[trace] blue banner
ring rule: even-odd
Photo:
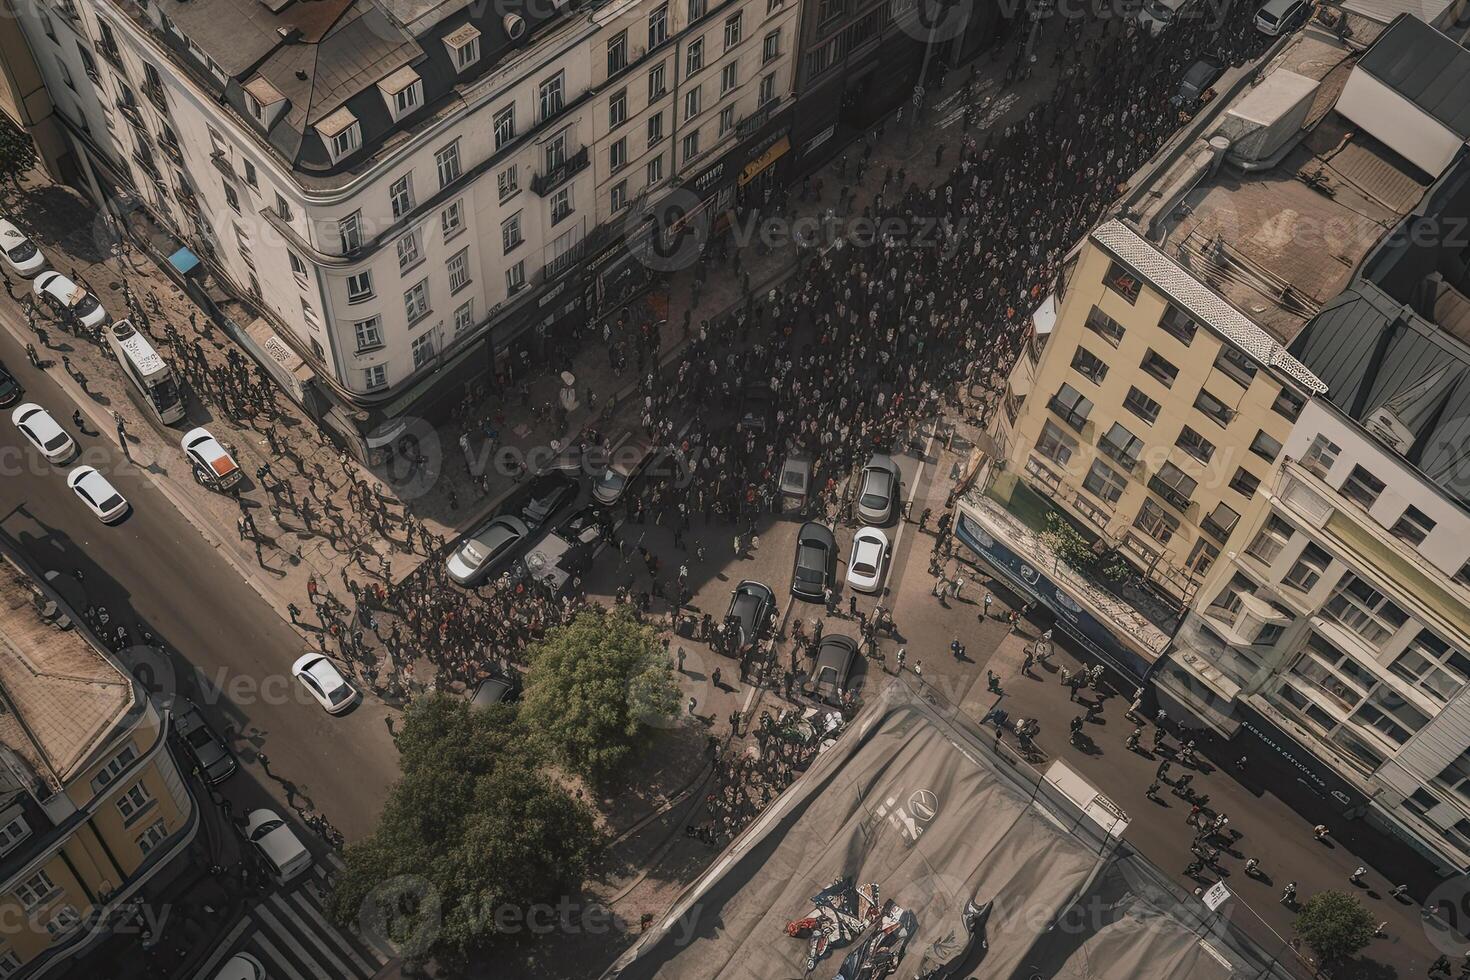
[[[980,523],[960,510],[955,532],[957,538],[978,555],[1019,593],[1047,607],[1055,616],[1056,626],[1090,653],[1139,684],[1143,683],[1152,665],[1148,661],[1119,642],[1113,633],[1035,566],[998,541]]]

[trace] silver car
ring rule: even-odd
[[[857,511],[864,524],[880,527],[888,525],[895,511],[900,481],[899,471],[891,457],[876,453],[862,470],[857,499]]]
[[[506,515],[495,518],[471,535],[465,538],[448,560],[447,569],[452,579],[462,585],[474,585],[493,568],[507,559],[519,543],[525,540],[529,534],[528,526],[518,517]]]

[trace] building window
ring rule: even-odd
[[[1161,544],[1167,544],[1179,527],[1180,522],[1161,508],[1152,498],[1146,498],[1134,523],[1136,527]]]
[[[1254,438],[1250,446],[1250,451],[1268,462],[1274,462],[1282,450],[1282,444],[1263,430],[1260,430]]]
[[[1296,529],[1289,523],[1275,513],[1268,515],[1266,523],[1246,549],[1246,554],[1267,565],[1272,565],[1294,535]]]
[[[567,186],[558,190],[553,196],[550,203],[550,218],[553,225],[557,224],[572,213],[571,187]]]
[[[1330,564],[1331,555],[1314,543],[1309,542],[1283,578],[1283,584],[1303,593],[1309,592],[1315,587]]]
[[[443,238],[447,241],[464,228],[463,210],[463,200],[457,200],[446,207],[441,213],[441,227]]]
[[[663,157],[661,154],[649,160],[646,166],[646,183],[651,187],[660,182],[663,178]]]
[[[684,108],[686,120],[690,119],[697,115],[701,111],[702,105],[702,88],[697,85],[685,93],[685,101]]]
[[[525,262],[521,260],[507,268],[505,273],[508,294],[513,294],[525,286]]]
[[[401,237],[396,244],[396,248],[400,272],[405,271],[419,261],[421,254],[417,230],[413,230]]]
[[[1099,449],[1104,453],[1118,462],[1131,472],[1136,465],[1144,444],[1141,440],[1119,423],[1114,422],[1099,443]]]
[[[364,385],[366,390],[371,390],[382,387],[386,384],[386,365],[375,365],[364,369]]]
[[[767,64],[779,56],[780,52],[780,30],[775,30],[764,36],[762,47],[762,65]]]
[[[0,855],[8,853],[19,843],[30,836],[30,829],[23,818],[16,817],[0,828]]]
[[[1362,466],[1355,465],[1340,490],[1341,494],[1366,510],[1371,508],[1385,488],[1385,484]]]
[[[539,112],[538,118],[543,122],[562,111],[562,107],[566,104],[566,91],[564,91],[562,71],[542,82],[538,100]]]
[[[649,72],[648,77],[649,103],[651,103],[662,97],[666,92],[666,77],[665,64],[661,63],[652,67]]]
[[[440,150],[435,157],[440,186],[442,188],[446,187],[460,177],[462,173],[458,141]]]
[[[143,783],[139,781],[122,793],[115,802],[116,806],[124,820],[125,825],[129,823],[152,803],[152,798]]]
[[[776,78],[774,72],[764,76],[761,80],[758,92],[758,98],[757,103],[759,107],[765,106],[776,98]]]
[[[1463,586],[1470,587],[1470,561],[1466,561],[1460,568],[1454,576],[1454,581]]]
[[[341,249],[344,254],[356,251],[362,247],[361,212],[355,212],[340,220],[338,226]]]
[[[470,283],[467,249],[462,249],[448,260],[447,267],[451,294],[457,293]]]
[[[229,207],[237,214],[242,214],[242,208],[236,191],[232,185],[226,181],[222,183],[224,196]]]
[[[256,167],[253,162],[247,160],[243,161],[244,177],[247,183],[253,188],[258,188],[258,172]]]
[[[1102,462],[1094,460],[1082,487],[1095,496],[1110,504],[1116,504],[1127,487],[1127,480]]]
[[[380,317],[374,316],[366,320],[354,322],[353,326],[356,343],[356,352],[360,354],[381,348],[383,345],[381,333]]]
[[[703,37],[690,40],[686,49],[686,77],[694,74],[703,68]]]
[[[1256,363],[1239,350],[1227,344],[1222,346],[1214,363],[1214,367],[1244,387],[1248,389],[1258,369]]]
[[[469,300],[456,309],[454,315],[454,331],[457,338],[474,326],[473,300]]]
[[[1305,405],[1305,398],[1293,390],[1284,388],[1277,394],[1271,409],[1291,421],[1296,421]]]
[[[1404,512],[1390,529],[1390,534],[1414,546],[1420,545],[1435,527],[1437,523],[1414,506],[1409,505]]]
[[[609,40],[607,44],[607,72],[610,77],[615,75],[627,66],[627,33],[625,29]]]
[[[743,12],[738,12],[724,20],[724,50],[728,51],[742,41],[743,22]]]
[[[818,25],[824,24],[843,13],[846,6],[846,0],[819,0],[817,18]]]
[[[465,37],[461,43],[456,44],[450,40],[450,48],[453,54],[457,72],[462,72],[478,62],[480,55],[480,36],[477,31],[473,36]],[[456,37],[461,32],[456,32],[451,38]]]
[[[623,208],[627,205],[627,181],[623,180],[614,185],[610,190],[609,201],[610,210],[615,213]]]
[[[721,68],[719,92],[722,97],[734,89],[737,84],[737,77],[738,61],[733,61]]]
[[[1212,457],[1215,451],[1214,445],[1190,427],[1185,426],[1176,440],[1176,445],[1194,458],[1203,463],[1208,463]]]
[[[360,145],[360,128],[357,122],[353,121],[350,125],[330,138],[330,149],[334,159],[340,159],[352,152]]]
[[[700,142],[698,129],[690,134],[686,135],[682,141],[682,160],[687,163],[699,155],[699,150]]]
[[[92,792],[96,794],[112,782],[136,760],[137,754],[134,746],[128,745],[122,749],[98,771],[91,781]]]
[[[1341,451],[1339,447],[1325,436],[1319,433],[1314,439],[1301,461],[1302,467],[1324,481],[1336,461]]]
[[[434,355],[434,348],[432,332],[423,335],[414,340],[411,345],[411,351],[414,369],[418,369],[429,363]]]
[[[1110,345],[1117,347],[1125,333],[1124,327],[1097,307],[1093,306],[1090,311],[1085,322],[1086,327],[1104,338]]]
[[[652,51],[667,41],[668,37],[668,4],[662,4],[648,15],[648,50]]]
[[[1160,404],[1135,387],[1131,387],[1123,402],[1125,408],[1150,425],[1155,422],[1161,410]]]
[[[1228,426],[1236,411],[1206,390],[1201,389],[1194,403],[1194,407],[1206,415],[1213,421],[1223,427]]]
[[[38,870],[15,889],[15,895],[27,911],[33,910],[56,892],[57,888],[44,870]]]
[[[1390,670],[1396,675],[1409,682],[1440,703],[1445,703],[1457,693],[1470,677],[1470,659],[1426,628],[1420,632],[1401,655],[1390,666]],[[1470,796],[1460,785],[1452,787],[1463,796]],[[1467,757],[1462,754],[1461,762]]]
[[[1049,408],[1060,417],[1072,428],[1080,432],[1085,424],[1093,408],[1093,403],[1069,384],[1064,383],[1048,403]]]
[[[1160,328],[1174,337],[1186,346],[1190,345],[1197,331],[1197,324],[1190,316],[1178,307],[1170,302],[1159,322]]]
[[[1075,352],[1071,364],[1072,368],[1096,385],[1101,384],[1107,373],[1107,365],[1100,359],[1080,345]]]
[[[627,116],[627,90],[623,88],[609,98],[609,128],[615,128],[625,123]]]
[[[502,224],[502,237],[503,253],[508,254],[520,245],[523,240],[521,229],[520,213],[518,212],[505,220]]]
[[[276,202],[276,210],[277,214],[282,221],[290,222],[293,218],[293,210],[289,201],[278,191],[275,196]]]
[[[663,126],[662,127],[663,117],[660,111],[650,116],[647,121],[647,146],[651,148],[658,143],[664,138]]]
[[[612,143],[609,149],[609,167],[611,172],[616,172],[624,167],[628,163],[627,138],[623,137]]]
[[[68,904],[58,908],[44,926],[51,937],[58,937],[71,931],[79,925],[81,920],[78,910],[73,906]]]
[[[688,9],[688,22],[692,24],[705,16],[707,9],[707,0],[688,0],[687,11]]]
[[[496,150],[500,150],[514,140],[516,136],[516,131],[514,117],[514,105],[509,105],[497,112],[493,118],[494,134],[494,143]]]
[[[1191,503],[1193,493],[1197,487],[1197,482],[1171,463],[1165,462],[1157,473],[1149,481],[1149,488],[1178,510],[1185,511]]]
[[[1147,352],[1140,365],[1141,369],[1168,388],[1172,386],[1178,375],[1178,368],[1150,348]]]
[[[1378,647],[1407,622],[1408,617],[1396,604],[1349,570],[1342,575],[1322,611],[1325,616],[1332,619],[1374,647]]]
[[[393,95],[393,102],[395,119],[411,111],[422,103],[422,84],[421,80],[416,79]]]
[[[287,251],[289,265],[293,275],[299,285],[305,286],[309,272],[308,268],[303,260],[293,252]]]
[[[562,166],[567,160],[567,132],[562,132],[546,141],[543,147],[544,172],[550,174]]]
[[[1239,521],[1240,514],[1222,502],[1217,504],[1213,511],[1202,520],[1200,524],[1201,529],[1223,543],[1229,536]]]
[[[1045,424],[1036,444],[1036,450],[1042,455],[1063,466],[1067,465],[1078,446],[1078,442],[1049,420]]]
[[[1130,305],[1135,303],[1141,292],[1142,281],[1137,275],[1116,261],[1112,261],[1104,279],[1104,284],[1110,289],[1125,299]]]
[[[721,110],[718,117],[718,127],[717,138],[722,138],[735,128],[734,106],[730,105]]]
[[[1229,484],[1230,488],[1248,498],[1253,497],[1260,485],[1260,479],[1243,467],[1238,467]]]
[[[14,976],[20,971],[22,964],[16,953],[11,950],[6,950],[0,956],[0,978],[8,978]]]
[[[427,279],[420,281],[404,292],[404,304],[407,322],[411,326],[426,317],[430,311],[429,307]]]
[[[412,190],[411,175],[405,175],[392,184],[390,188],[390,197],[394,219],[402,218],[413,209],[414,201]]]
[[[1368,699],[1353,716],[1353,721],[1367,726],[1394,745],[1402,745],[1429,721],[1427,716],[1386,686],[1380,686],[1370,694]]]
[[[497,185],[499,201],[503,203],[519,192],[518,177],[518,169],[517,165],[511,165],[497,174]]]
[[[150,852],[166,839],[167,835],[164,821],[160,819],[149,826],[136,840],[138,846],[142,855],[146,857]]]
[[[374,293],[370,270],[364,270],[347,278],[347,290],[349,303],[356,303],[372,298]]]

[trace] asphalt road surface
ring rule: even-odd
[[[118,622],[135,629],[143,623],[174,652],[172,665],[178,692],[203,704],[205,713],[240,757],[241,771],[219,787],[236,811],[271,804],[289,819],[284,803],[321,810],[351,841],[371,831],[387,788],[397,773],[396,753],[385,722],[389,710],[370,698],[344,716],[330,716],[309,698],[289,669],[305,648],[302,637],[257,595],[157,489],[143,471],[122,459],[112,432],[80,435],[70,421],[76,405],[47,375],[62,370],[59,361],[47,370],[33,368],[8,332],[0,332],[0,359],[25,387],[24,400],[41,404],[74,436],[83,452],[79,462],[97,467],[132,504],[132,511],[118,526],[104,526],[65,485],[66,469],[46,462],[10,422],[11,407],[3,410],[0,425],[0,527],[41,570],[60,572],[55,584],[74,602],[103,605]],[[258,764],[261,751],[269,758],[269,773]],[[302,830],[303,839],[317,843],[316,836]],[[295,794],[287,794],[285,780],[295,784]]]

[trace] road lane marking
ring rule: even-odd
[[[252,920],[247,916],[242,916],[240,920],[205,962],[195,975],[195,980],[212,980],[215,968],[231,949],[250,925]]]
[[[369,976],[375,971],[360,958],[340,931],[325,920],[322,914],[299,891],[291,894],[291,900],[309,917],[316,923],[319,927],[365,974]],[[379,962],[385,964],[386,958]]]
[[[306,980],[267,938],[263,933],[257,933],[253,938],[254,942],[272,963],[291,980]]]
[[[299,941],[284,926],[266,906],[264,902],[255,908],[253,914],[272,929],[273,934],[286,945],[302,964],[306,966],[313,976],[324,977],[328,975],[321,967],[317,960],[310,955]]]
[[[337,956],[327,943],[321,941],[323,937],[319,935],[317,930],[308,925],[294,910],[279,893],[273,893],[270,897],[271,902],[296,926],[302,935],[316,938],[315,948],[337,968],[342,976],[349,976],[350,972],[344,962]]]

